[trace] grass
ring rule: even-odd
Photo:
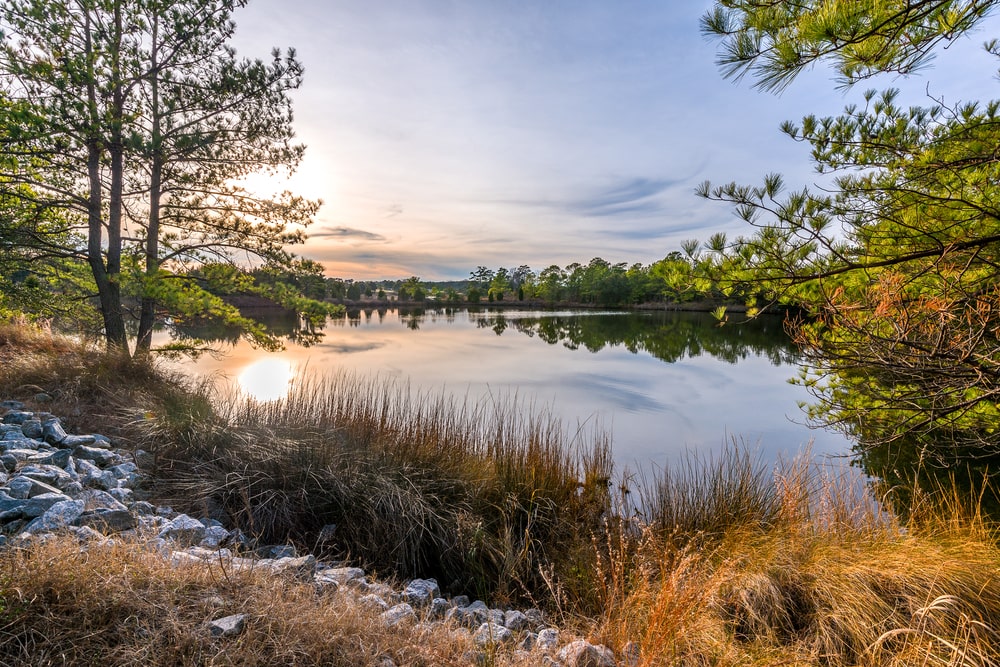
[[[851,469],[820,465],[806,457],[772,466],[736,444],[714,458],[690,457],[650,478],[620,483],[622,498],[612,498],[609,447],[600,433],[570,433],[549,416],[509,401],[473,404],[412,392],[404,385],[334,375],[312,378],[279,403],[214,398],[208,390],[147,368],[116,379],[111,362],[66,341],[0,329],[0,382],[22,398],[44,389],[61,406],[77,406],[108,417],[129,442],[156,451],[159,500],[199,513],[216,513],[266,541],[292,541],[327,558],[345,558],[385,577],[436,575],[456,592],[483,595],[496,604],[531,601],[620,655],[630,642],[640,665],[977,666],[1000,663],[1000,550],[993,525],[966,498],[945,488],[919,494],[904,521],[888,513]],[[72,542],[58,540],[30,549],[0,551],[0,664],[374,664],[387,655],[398,665],[468,664],[469,637],[410,628],[387,631],[371,615],[302,583],[221,569],[172,568],[133,545],[80,549]],[[250,614],[249,630],[234,641],[213,640],[204,632],[205,621],[238,611]],[[503,651],[487,657],[491,664],[539,664]]]

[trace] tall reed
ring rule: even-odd
[[[549,588],[542,571],[554,567],[563,581],[570,570],[580,572],[578,558],[590,558],[589,534],[600,529],[601,518],[609,510],[610,446],[606,435],[595,429],[568,431],[549,411],[523,408],[515,395],[474,402],[414,391],[404,383],[343,373],[306,375],[282,401],[262,402],[239,396],[217,402],[214,417],[186,418],[175,410],[169,418],[149,421],[145,441],[161,458],[159,491],[182,507],[221,513],[246,532],[265,542],[291,541],[334,557],[350,558],[385,574],[438,576],[447,587],[504,597],[539,596]]]

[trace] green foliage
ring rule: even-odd
[[[757,229],[750,237],[710,242],[715,274],[753,299],[799,304],[815,316],[797,335],[811,366],[801,379],[819,399],[808,414],[817,421],[839,427],[857,440],[861,463],[873,474],[904,486],[946,475],[975,489],[995,488],[993,463],[1000,459],[1000,340],[995,333],[1000,325],[1000,170],[994,157],[1000,138],[1000,102],[972,102],[924,107],[902,107],[897,90],[868,91],[836,117],[810,116],[781,128],[790,138],[809,145],[818,171],[833,176],[832,190],[785,192],[780,176],[768,175],[761,186],[703,184],[700,195],[732,204],[738,216]],[[763,89],[781,89],[805,64],[831,59],[847,84],[881,72],[909,72],[929,60],[932,47],[968,31],[996,2],[844,3],[818,2],[798,3],[719,2],[704,23],[706,30],[723,37],[721,63],[727,75],[751,74]]]
[[[0,45],[0,127],[5,159],[0,160],[0,195],[23,221],[41,212],[59,225],[43,234],[5,235],[23,252],[44,252],[46,258],[79,263],[91,272],[90,288],[96,295],[107,343],[120,353],[127,353],[129,331],[135,332],[137,354],[149,351],[153,327],[172,316],[189,317],[188,309],[170,313],[168,307],[193,308],[200,300],[210,309],[219,310],[182,277],[204,263],[251,261],[290,272],[279,295],[288,304],[306,304],[325,297],[322,272],[287,253],[286,246],[303,241],[303,230],[319,205],[287,192],[262,195],[247,188],[244,178],[261,171],[276,175],[293,170],[303,156],[303,147],[293,143],[290,92],[300,85],[302,68],[292,53],[274,52],[269,61],[240,59],[229,45],[234,29],[232,12],[246,4],[244,0],[110,0],[59,2],[48,0],[12,0],[0,6],[3,39]],[[75,283],[61,274],[46,285],[51,296]],[[304,315],[315,320],[318,311],[311,307]]]

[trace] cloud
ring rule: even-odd
[[[383,235],[369,231],[342,226],[338,226],[323,231],[315,232],[309,234],[309,238],[323,238],[346,239],[352,238],[370,241],[385,241],[386,239]]]
[[[577,214],[592,217],[618,216],[623,214],[652,213],[664,210],[664,204],[655,198],[679,182],[674,180],[635,178],[614,185],[589,197],[568,204],[569,210]]]

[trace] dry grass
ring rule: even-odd
[[[615,593],[623,599],[606,614],[605,635],[617,646],[630,639],[640,642],[644,665],[949,665],[976,666],[995,665],[1000,655],[1000,555],[994,531],[979,517],[958,515],[956,505],[925,513],[922,521],[903,525],[881,512],[872,498],[859,494],[860,484],[847,471],[834,474],[803,462],[777,469],[771,484],[779,504],[766,525],[740,517],[727,529],[679,543],[675,531],[656,532],[651,526],[634,543],[631,562],[611,561],[626,585]],[[759,478],[752,470],[743,473]]]
[[[414,393],[407,386],[341,374],[308,377],[285,400],[263,403],[238,398],[218,403],[213,415],[172,411],[163,418],[148,420],[143,446],[159,456],[159,492],[176,507],[217,514],[265,543],[290,542],[332,558],[348,558],[384,575],[437,577],[447,589],[506,601],[527,600],[537,605],[550,598],[553,585],[576,607],[584,607],[593,594],[587,571],[593,555],[588,543],[609,508],[608,484],[612,473],[608,444],[601,434],[567,433],[558,421],[543,412],[522,411],[514,399],[476,404]],[[323,527],[337,525],[332,535]]]
[[[469,636],[441,631],[433,633],[414,625],[386,629],[374,612],[353,603],[353,592],[319,592],[313,585],[256,571],[227,571],[223,566],[176,566],[133,545],[79,547],[72,539],[59,539],[27,550],[0,551],[0,664],[10,667],[52,665],[150,666],[221,665],[377,665],[382,657],[390,657],[396,665],[468,665],[473,647]],[[236,613],[248,614],[245,630],[235,638],[213,638],[206,625],[212,620]],[[509,657],[499,655],[494,664],[509,664]]]

